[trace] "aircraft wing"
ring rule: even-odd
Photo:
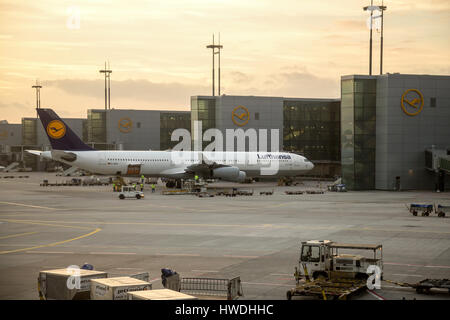
[[[161,174],[168,177],[177,178],[184,178],[190,174],[186,171],[186,168],[170,168],[172,169],[168,169],[161,172],[159,173]]]
[[[186,171],[190,173],[199,173],[203,175],[209,175],[211,171],[211,170],[223,167],[229,167],[229,165],[221,164],[219,164],[214,161],[208,160],[204,154],[203,153],[203,158],[202,163],[195,164],[191,165],[186,168]]]
[[[24,150],[27,152],[38,156],[42,156],[41,155],[43,151],[35,150]]]

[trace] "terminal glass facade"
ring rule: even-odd
[[[87,139],[89,143],[107,143],[106,124],[106,110],[88,110],[87,127]]]
[[[172,149],[180,141],[171,141],[171,137],[173,130],[181,128],[186,129],[190,132],[191,120],[191,114],[188,112],[160,112],[160,149],[165,150]]]
[[[23,118],[22,121],[22,145],[27,145],[32,146],[37,145],[37,119],[35,118]]]
[[[340,101],[303,101],[285,100],[283,107],[284,118],[283,135],[283,150],[301,154],[311,160],[338,162],[340,161],[340,144],[339,140],[340,136]]]
[[[375,188],[375,171],[376,127],[376,78],[354,78],[342,79],[341,86],[341,153],[342,179],[348,189],[355,190],[369,190]]]
[[[202,121],[202,135],[208,129],[212,128],[216,128],[216,101],[214,97],[202,97],[196,96],[191,98],[191,137],[193,141],[195,135],[193,134],[194,126],[194,121]],[[203,141],[202,149],[204,149],[207,145],[211,143],[210,141]]]

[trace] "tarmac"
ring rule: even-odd
[[[327,182],[305,181],[298,186],[280,187],[270,182],[247,184],[215,183],[210,186],[236,187],[256,191],[253,196],[199,198],[193,195],[161,195],[165,188],[160,182],[154,194],[146,184],[145,199],[119,199],[110,186],[73,186],[43,187],[39,185],[46,178],[50,182],[67,180],[71,177],[58,177],[53,173],[0,173],[0,299],[38,299],[37,280],[39,271],[89,263],[97,270],[108,272],[110,277],[148,272],[154,289],[161,288],[161,268],[169,268],[177,271],[182,277],[241,278],[244,294],[241,299],[286,299],[286,291],[295,286],[294,269],[298,264],[301,241],[316,239],[350,243],[383,244],[384,278],[400,282],[415,283],[427,278],[450,278],[450,213],[443,219],[434,214],[428,217],[414,216],[405,207],[411,203],[432,203],[450,205],[450,192],[412,191],[393,192],[377,191],[292,195],[285,195],[285,190],[326,190]],[[450,299],[448,290],[435,290],[430,294],[417,294],[414,289],[401,287],[383,281],[381,289],[370,291],[366,290],[352,299]],[[272,191],[274,195],[259,195],[260,191]],[[293,297],[298,300],[311,298]]]

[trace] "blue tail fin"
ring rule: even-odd
[[[52,109],[45,109],[39,108],[37,110],[44,129],[45,130],[50,142],[53,149],[57,150],[61,150],[82,151],[94,150],[94,149],[85,144],[58,116]]]

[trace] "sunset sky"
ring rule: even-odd
[[[108,59],[113,72],[111,78],[111,108],[189,110],[190,95],[211,95],[211,51],[205,47],[212,42],[212,33],[220,34],[224,48],[222,52],[222,93],[230,95],[255,95],[297,97],[339,97],[340,76],[347,74],[368,74],[369,30],[366,25],[368,14],[361,9],[371,1],[343,0],[164,0],[132,0],[124,1],[102,0],[0,0],[0,120],[5,119],[12,123],[19,123],[21,118],[35,115],[35,92],[31,87],[38,78],[43,86],[41,93],[41,107],[52,107],[63,117],[86,117],[86,110],[92,108],[104,108],[104,82],[99,70]],[[384,72],[450,75],[450,0],[390,0],[383,3],[389,7],[385,13]],[[379,33],[374,31],[374,75],[379,73]],[[77,25],[77,11],[80,18]]]

